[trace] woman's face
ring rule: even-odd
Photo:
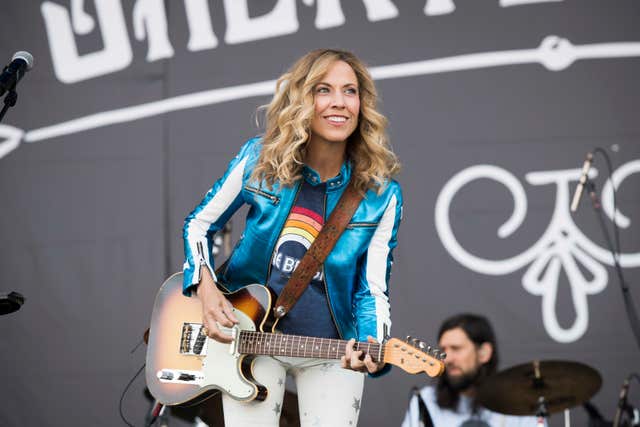
[[[357,126],[360,108],[360,97],[358,83],[356,75],[352,68],[346,62],[336,61],[329,68],[324,76],[314,89],[314,114],[311,124],[311,141],[315,140],[327,142],[343,142],[353,133]]]

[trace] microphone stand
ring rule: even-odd
[[[600,202],[597,195],[595,185],[588,177],[585,184],[595,212],[604,235],[607,246],[613,258],[615,269],[621,288],[628,319],[637,344],[640,348],[640,324],[634,302],[628,286],[625,281],[622,269],[619,263],[619,254],[615,250],[607,229],[602,211]],[[617,227],[614,216],[613,226]]]
[[[4,106],[0,112],[0,122],[1,122],[9,108],[15,106],[17,101],[18,95],[16,91],[16,84],[14,83],[8,91],[4,99]]]

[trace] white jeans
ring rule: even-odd
[[[358,419],[364,383],[364,374],[341,368],[339,360],[258,356],[255,362],[253,371],[255,379],[269,389],[266,401],[239,402],[224,394],[222,399],[226,427],[242,427],[251,426],[278,427],[285,388],[286,374],[291,375],[296,383],[301,427],[356,427]]]

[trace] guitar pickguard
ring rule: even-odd
[[[243,376],[240,369],[241,359],[243,356],[238,353],[237,348],[237,339],[231,344],[225,344],[211,339],[207,339],[207,353],[202,362],[202,369],[204,376],[204,382],[213,386],[227,393],[236,400],[250,400],[255,397],[257,390],[253,383]],[[256,331],[255,326],[251,318],[241,311],[234,308],[233,312],[240,322],[233,329],[237,329],[235,334],[239,335],[239,330],[245,330]],[[221,328],[227,333],[232,332],[227,328]]]

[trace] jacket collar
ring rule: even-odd
[[[327,192],[336,191],[343,188],[348,184],[351,174],[352,169],[350,161],[346,160],[342,165],[340,171],[336,176],[325,181],[327,190]],[[303,166],[302,174],[305,180],[313,186],[322,184],[319,173],[312,168],[306,165]]]

